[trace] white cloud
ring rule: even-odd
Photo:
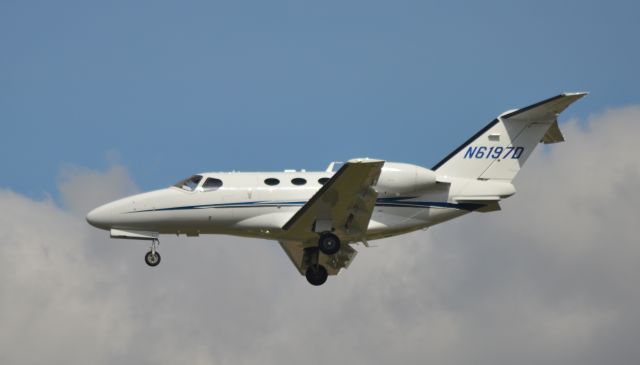
[[[0,364],[38,364],[44,361],[55,363],[108,363],[109,358],[127,349],[132,329],[127,299],[121,285],[114,280],[110,268],[87,260],[87,251],[91,249],[84,223],[48,202],[37,202],[3,189],[0,193],[0,204],[3,208],[0,212],[0,336]]]
[[[584,128],[575,121],[561,125],[569,142],[535,153],[516,180],[518,194],[504,203],[502,212],[472,215],[420,232],[379,242],[380,247],[361,250],[351,268],[319,289],[307,285],[274,242],[218,236],[193,239],[163,238],[163,264],[153,270],[144,265],[142,257],[147,248],[145,242],[112,240],[84,223],[83,214],[97,204],[137,190],[124,169],[116,166],[105,172],[76,169],[64,173],[60,187],[66,209],[47,201],[37,202],[3,189],[0,195],[0,363],[155,363],[233,364],[252,363],[383,363],[494,364],[498,363],[629,364],[640,358],[640,290],[636,280],[640,275],[637,212],[640,207],[640,161],[634,153],[640,133],[640,107],[612,110],[590,119]]]
[[[97,206],[113,200],[117,197],[131,195],[138,192],[138,188],[129,177],[125,168],[120,165],[113,165],[105,172],[86,169],[75,166],[68,166],[63,169],[60,175],[59,191],[63,201],[67,210],[78,215],[84,216],[89,211]]]

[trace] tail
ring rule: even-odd
[[[557,116],[571,104],[588,93],[564,93],[521,109],[505,112],[491,122],[432,168],[439,175],[445,177],[461,177],[485,180],[502,180],[511,181],[515,176],[539,142],[546,143],[563,142],[564,138],[557,124]]]

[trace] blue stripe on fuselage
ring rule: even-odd
[[[483,204],[467,203],[459,203],[435,202],[410,200],[417,197],[397,197],[395,198],[379,198],[376,202],[376,206],[400,207],[423,208],[435,207],[436,208],[449,208],[473,211],[485,206]],[[166,211],[183,210],[202,209],[225,208],[263,207],[282,206],[303,206],[307,201],[248,201],[244,202],[222,203],[173,207],[172,207],[128,212],[133,213],[155,211]]]

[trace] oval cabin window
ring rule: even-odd
[[[222,180],[215,178],[207,178],[203,184],[202,186],[203,190],[207,191],[211,190],[215,190],[221,187],[223,184]]]
[[[295,178],[291,180],[292,184],[300,186],[301,185],[305,185],[307,181],[303,178]]]
[[[328,180],[329,182],[329,178],[327,177],[322,177],[324,178],[320,178],[318,181],[318,182],[320,185],[324,185]]]
[[[274,178],[268,178],[264,180],[264,182],[266,185],[273,186],[277,185],[281,182],[278,179]]]

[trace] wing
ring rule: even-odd
[[[341,250],[336,254],[329,256],[320,253],[318,259],[320,264],[326,268],[329,275],[337,275],[342,268],[347,268],[357,253],[357,251],[348,245],[342,245]],[[305,255],[305,248],[303,242],[291,241],[279,241],[280,244],[293,264],[298,270],[300,274],[304,275],[308,266],[309,259]]]
[[[378,160],[361,159],[348,161],[282,228],[291,236],[304,240],[308,239],[314,232],[332,231],[344,241],[356,241],[364,238],[377,198],[377,194],[373,188],[379,177],[384,161]]]

